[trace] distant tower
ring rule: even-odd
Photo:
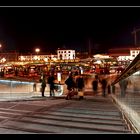
[[[91,47],[90,38],[88,43],[89,47],[88,45],[89,50],[89,59],[91,56]]]
[[[134,28],[134,31],[133,29],[132,33],[134,36],[134,45],[137,46],[137,32],[139,32],[140,31],[140,27],[139,29]]]

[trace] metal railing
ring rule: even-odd
[[[40,92],[41,84],[42,83],[36,83],[36,88],[34,88],[34,82],[23,81],[15,80],[10,80],[0,79],[0,100],[2,101],[8,99],[18,99],[29,98],[35,96],[39,96],[37,97],[41,96],[41,90]],[[57,90],[55,90],[55,96],[61,96],[64,92],[64,90],[66,90],[65,86],[63,84],[55,83],[55,86]],[[45,91],[45,96],[49,96],[49,85],[47,84]]]
[[[116,101],[119,106],[120,106],[122,110],[125,114],[128,119],[131,120],[132,126],[134,126],[137,133],[140,133],[140,110],[139,112],[140,104],[140,69],[140,54],[137,55],[137,56],[126,68],[112,83],[112,87],[114,88],[115,86],[115,92],[113,91],[114,94],[112,96]]]

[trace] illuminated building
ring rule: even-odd
[[[18,60],[21,61],[34,61],[38,60],[49,61],[49,60],[53,61],[57,60],[57,55],[44,55],[46,54],[42,55],[42,54],[35,55],[29,54],[31,55],[22,55],[18,56]]]
[[[57,51],[57,55],[59,60],[68,60],[75,59],[75,50],[62,49],[58,49]]]
[[[129,47],[125,48],[119,48],[109,49],[109,55],[113,57],[116,57],[118,61],[131,61],[139,54],[140,50],[140,48],[138,47],[136,48],[132,47]]]

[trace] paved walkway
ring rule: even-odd
[[[86,96],[83,100],[79,101],[76,97],[71,100],[66,100],[63,98],[43,98],[36,100],[16,101],[6,102],[0,102],[0,133],[7,134],[5,133],[20,134],[42,133],[57,134],[103,134],[101,133],[110,134],[131,133],[120,111],[117,107],[112,101],[110,97],[105,98],[101,96]]]
[[[137,133],[140,133],[140,110],[139,112],[140,105],[139,100],[140,102],[140,95],[138,94],[128,93],[125,98],[120,98],[117,94],[117,96],[112,94],[110,95],[116,103],[117,104],[119,105],[121,111],[125,113],[125,115],[129,120],[133,127]],[[22,95],[26,93],[19,93],[23,96],[17,95],[19,96],[15,96],[10,94],[10,96],[5,96],[6,93],[3,93],[3,96],[1,96],[0,101],[31,101],[38,101],[51,100],[56,102],[56,99],[64,99],[66,95],[56,96],[55,98],[51,98],[47,95],[46,97],[41,97],[41,93],[39,92],[35,92],[37,93],[31,93],[30,96],[27,97],[26,95],[24,96]],[[94,98],[93,94],[90,88],[85,90],[85,98]],[[101,92],[100,90],[98,96],[101,96]],[[78,96],[73,97],[76,99],[78,99]]]

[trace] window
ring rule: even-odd
[[[132,55],[132,57],[135,57],[135,55]]]

